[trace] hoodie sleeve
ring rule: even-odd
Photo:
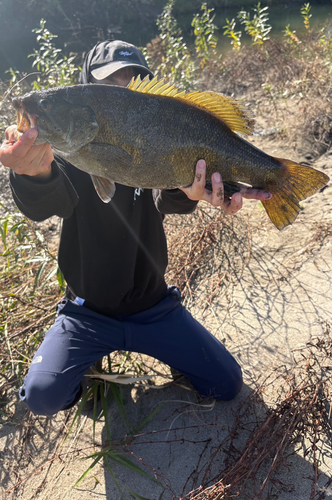
[[[188,214],[193,212],[196,208],[198,202],[189,199],[183,191],[179,189],[169,190],[158,190],[156,188],[153,192],[153,196],[156,208],[160,213],[165,214]]]
[[[11,188],[14,200],[17,206],[22,213],[32,220],[37,221],[42,221],[54,215],[64,218],[70,217],[79,199],[75,189],[67,176],[65,169],[66,162],[61,159],[52,162],[52,174],[50,178],[46,180],[24,175],[18,175],[11,171],[10,176],[10,180]]]

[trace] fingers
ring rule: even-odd
[[[202,200],[209,201],[209,194],[210,192],[205,189],[206,177],[206,164],[204,160],[199,160],[196,165],[194,182],[191,186],[187,187],[181,187],[180,189],[186,194],[189,199],[196,201]]]
[[[41,176],[50,175],[51,171],[51,164],[54,159],[50,144],[45,143],[37,146],[33,145],[38,135],[38,131],[35,129],[30,129],[21,136],[19,140],[17,140],[16,132],[16,127],[12,126],[7,129],[5,133],[5,141],[0,149],[0,162],[5,166],[11,169],[16,173],[20,175],[24,174],[30,176],[43,175]]]
[[[222,206],[228,214],[235,213],[242,205],[242,196],[240,195],[233,200],[224,200],[224,187],[221,175],[217,172],[214,173],[211,178],[212,187],[212,191],[205,188],[206,182],[206,162],[203,160],[199,160],[196,165],[195,176],[193,184],[191,186],[184,188],[180,188],[187,195],[189,199],[197,201],[201,200],[207,202],[216,207]]]
[[[221,206],[228,215],[233,215],[241,209],[243,205],[243,198],[250,199],[254,199],[262,201],[270,199],[272,195],[270,192],[263,190],[241,187],[240,192],[234,193],[231,199],[225,198],[223,181],[221,175],[216,171],[211,177],[212,187],[212,191],[205,188],[206,180],[206,162],[203,160],[199,160],[196,165],[195,176],[194,182],[191,186],[184,188],[180,188],[187,195],[189,199],[197,201],[202,200],[207,202],[216,207]]]
[[[218,173],[213,174],[211,179],[212,185],[212,191],[205,188],[206,182],[206,162],[203,160],[199,160],[196,165],[195,178],[193,184],[188,188],[183,189],[186,193],[189,198],[197,201],[201,200],[206,201],[214,206],[222,206],[224,201],[224,188],[222,180],[220,174]]]
[[[11,152],[11,160],[14,162],[26,156],[30,151],[38,135],[37,129],[30,129],[21,136],[19,140],[18,140],[12,145]]]
[[[219,173],[214,173],[211,178],[212,184],[212,195],[210,201],[210,203],[214,206],[223,206],[224,202],[224,187],[221,176]]]
[[[200,190],[205,188],[206,178],[206,164],[204,160],[199,160],[196,165],[195,176],[194,182],[193,185],[196,189]]]
[[[242,187],[240,191],[244,199],[255,199],[260,201],[264,201],[272,198],[272,193],[268,192],[270,191],[261,190],[253,188],[248,188]]]
[[[13,169],[16,173],[20,174],[24,174],[32,176],[40,175],[44,176],[51,173],[51,164],[54,159],[50,144],[45,143],[40,145],[32,147],[28,152],[23,159],[21,159],[15,164]]]
[[[243,199],[241,193],[236,193],[231,197],[233,198],[225,200],[223,204],[223,208],[226,214],[229,215],[233,215],[239,211],[242,208],[243,204]]]
[[[33,150],[36,149],[38,153],[34,156],[33,156],[32,160],[29,165],[29,169],[30,175],[36,175],[43,176],[47,175],[51,173],[51,164],[54,158],[50,145],[46,144],[43,144],[39,146],[34,146]],[[28,154],[26,158],[29,159],[30,155]]]
[[[11,126],[6,129],[5,134],[5,140],[1,147],[0,155],[0,160],[2,164],[10,168],[12,168],[17,162],[19,160],[25,157],[31,148],[38,134],[37,129],[31,129],[21,136],[21,137],[18,141],[17,132],[17,126]]]
[[[12,125],[5,130],[5,142],[8,143],[13,143],[17,141],[17,129],[16,125]]]
[[[199,200],[205,199],[205,194],[206,172],[206,164],[204,160],[199,160],[196,165],[195,176],[194,182],[193,183],[190,189],[191,189],[191,193],[192,199]]]

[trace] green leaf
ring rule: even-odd
[[[145,497],[142,497],[142,496],[136,493],[127,487],[125,485],[125,489],[131,493],[133,495],[140,500],[152,500]]]
[[[63,273],[62,272],[58,266],[57,271],[57,279],[60,289],[63,293],[65,292],[66,284]]]
[[[128,431],[131,427],[131,424],[123,402],[123,397],[121,397],[123,393],[122,389],[118,385],[114,383],[110,383],[110,386],[112,394],[116,403],[122,419]]]
[[[80,483],[88,474],[93,468],[100,460],[102,457],[103,459],[103,454],[100,453],[90,466],[88,468],[80,477],[76,483],[75,482],[74,488],[76,488]]]
[[[103,410],[103,415],[104,415],[106,431],[107,439],[110,443],[112,440],[111,433],[109,425],[108,416],[108,403],[103,390],[101,390],[100,394],[101,398],[101,402]]]
[[[47,262],[44,260],[38,269],[34,282],[33,293],[34,293],[37,287],[38,287],[42,276]]]
[[[1,227],[1,224],[0,227],[0,231],[2,240],[4,247],[5,250],[6,248],[6,239],[8,232],[8,219],[6,219]]]
[[[158,480],[151,476],[145,471],[141,469],[138,465],[133,464],[128,458],[123,455],[119,453],[115,455],[112,455],[111,459],[115,462],[125,467],[133,472],[135,472],[143,476],[144,477],[149,479],[159,485],[161,485],[161,484]]]
[[[106,456],[104,459],[104,463],[106,466],[106,467],[110,473],[112,478],[116,485],[120,493],[122,498],[125,500],[126,500],[124,495],[119,484],[111,467],[107,460]]]

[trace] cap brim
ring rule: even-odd
[[[141,65],[132,63],[127,61],[116,61],[102,66],[98,68],[91,70],[91,74],[94,78],[98,80],[102,80],[106,78],[120,69],[124,67],[128,67],[129,66],[135,68],[142,69],[142,74],[144,70],[144,75],[148,74],[153,77],[153,73],[147,68]]]

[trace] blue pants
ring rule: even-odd
[[[179,371],[189,379],[196,390],[203,396],[210,396],[223,400],[232,400],[240,390],[242,385],[242,376],[240,366],[222,344],[199,323],[191,315],[181,304],[178,297],[170,291],[168,296],[157,305],[147,310],[131,315],[112,317],[103,316],[85,307],[66,300],[59,304],[57,317],[53,326],[46,334],[43,342],[33,358],[29,371],[20,390],[20,397],[34,413],[42,415],[52,415],[70,406],[77,400],[81,390],[81,380],[90,366],[102,357],[116,350],[122,350],[143,353],[158,359]]]

